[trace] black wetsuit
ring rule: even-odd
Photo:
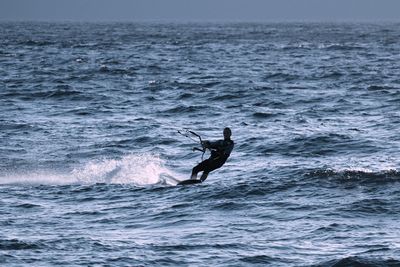
[[[199,172],[204,171],[200,179],[203,181],[207,178],[209,172],[219,168],[224,164],[230,155],[234,147],[234,142],[230,139],[223,139],[225,140],[220,140],[213,142],[207,142],[205,147],[211,149],[211,157],[203,161],[193,168],[192,173],[192,177]]]

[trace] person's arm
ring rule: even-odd
[[[222,146],[222,141],[220,140],[212,142],[208,141],[203,141],[202,144],[204,148],[213,149],[217,149]]]

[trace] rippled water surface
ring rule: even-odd
[[[158,24],[0,23],[0,266],[347,266],[400,266],[400,165],[398,160],[400,143],[400,24]],[[220,139],[225,126],[231,127],[236,146],[225,166],[211,174],[204,184],[192,186],[175,186],[177,181],[187,179],[193,166],[201,160],[201,153],[192,151],[195,142],[177,133],[178,129],[190,128],[210,140]]]

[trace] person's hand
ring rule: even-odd
[[[210,144],[210,142],[208,141],[202,141],[202,143],[201,143],[204,149],[205,148],[209,148]]]

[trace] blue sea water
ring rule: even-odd
[[[303,23],[245,24],[61,23],[1,23],[0,28],[0,266],[400,266],[400,136],[400,24]],[[179,129],[192,129],[208,140],[220,139],[225,126],[231,127],[236,146],[227,163],[209,176],[205,183],[193,186],[176,186],[177,181],[189,178],[191,168],[201,160],[201,153],[192,151],[195,142],[177,133]]]

